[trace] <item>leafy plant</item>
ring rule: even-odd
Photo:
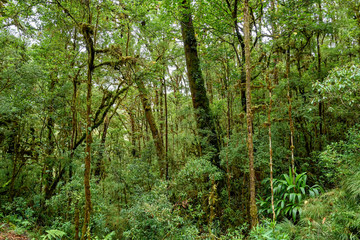
[[[289,170],[289,174],[283,174],[281,179],[274,179],[274,205],[276,216],[279,218],[285,217],[292,218],[295,223],[301,212],[301,205],[303,200],[308,197],[314,197],[319,195],[321,188],[318,184],[311,187],[307,185],[307,177],[306,172],[298,174],[295,171],[295,178],[293,175],[290,168]],[[271,196],[269,196],[265,199],[260,198],[258,202],[260,206],[260,213],[265,214],[272,214],[272,209],[270,204],[271,200]],[[268,178],[263,182],[268,182],[269,180]]]
[[[276,222],[267,220],[261,224],[257,225],[250,233],[250,235],[249,239],[254,240],[286,240],[290,239],[289,235],[288,234],[283,232],[278,226],[277,228]]]
[[[41,236],[41,239],[44,240],[59,240],[66,235],[66,233],[62,231],[54,229],[52,230],[46,230],[46,232],[47,234]]]

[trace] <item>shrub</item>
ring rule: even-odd
[[[276,215],[278,219],[285,217],[292,218],[294,222],[296,222],[301,212],[301,204],[305,198],[318,196],[320,191],[321,187],[317,185],[311,187],[307,185],[307,177],[305,172],[300,174],[295,173],[295,178],[294,178],[290,169],[289,170],[289,174],[283,174],[281,179],[274,179],[273,183],[274,185],[274,206]],[[258,201],[260,208],[260,213],[265,215],[269,215],[272,213],[271,200],[271,196],[269,196],[265,199],[260,198]],[[263,183],[267,183],[270,179],[266,179]]]

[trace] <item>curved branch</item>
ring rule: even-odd
[[[91,132],[98,127],[103,123],[105,117],[108,112],[113,105],[117,98],[123,93],[129,89],[129,87],[125,87],[118,91],[107,107],[105,109],[101,117],[98,121],[95,122],[93,126],[91,126],[90,132]],[[86,133],[84,133],[80,139],[76,142],[72,150],[74,150],[84,141],[86,137]]]

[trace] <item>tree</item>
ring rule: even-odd
[[[247,128],[247,141],[249,162],[249,166],[250,188],[249,187],[250,195],[250,212],[251,222],[250,226],[253,227],[257,225],[258,221],[256,201],[255,177],[254,162],[253,132],[253,117],[251,101],[251,63],[250,40],[251,42],[250,35],[251,37],[250,23],[249,4],[248,0],[244,0],[244,31],[245,57],[246,79],[246,104],[247,106],[246,110]]]
[[[184,0],[181,5],[181,27],[182,37],[184,44],[184,48],[188,79],[191,93],[193,106],[195,111],[195,116],[199,134],[203,138],[207,139],[206,141],[212,148],[214,155],[211,162],[220,169],[221,169],[219,154],[220,147],[218,141],[215,129],[215,124],[211,112],[202,74],[200,67],[200,61],[198,56],[197,45],[191,14],[190,3],[188,0]],[[208,148],[205,144],[200,145],[204,151]]]

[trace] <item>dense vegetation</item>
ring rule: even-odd
[[[356,0],[343,1],[337,0],[123,0],[0,0],[0,238],[9,233],[26,235],[35,239],[317,239],[360,239],[360,3]]]

